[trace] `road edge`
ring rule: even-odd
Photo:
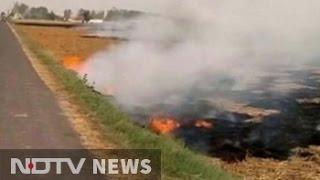
[[[73,130],[79,135],[81,144],[87,149],[106,149],[115,148],[115,145],[107,142],[103,133],[102,126],[98,121],[89,118],[89,115],[86,113],[81,111],[81,108],[76,105],[71,98],[68,92],[63,89],[62,85],[60,85],[52,74],[36,57],[24,44],[22,39],[17,32],[13,26],[8,21],[7,23],[8,27],[14,35],[27,58],[35,71],[39,77],[43,82],[50,90],[54,96],[56,100],[58,105],[64,114],[67,118]]]

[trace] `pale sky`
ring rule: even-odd
[[[79,9],[80,8],[100,10],[107,10],[112,8],[112,7],[132,9],[139,10],[143,10],[151,12],[157,11],[157,6],[163,4],[164,1],[160,0],[0,0],[0,11],[3,11],[9,9],[13,6],[14,2],[22,2],[30,6],[45,6],[49,8],[50,10],[54,10],[57,13],[62,13],[64,9],[71,9],[74,11]]]

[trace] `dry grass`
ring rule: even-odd
[[[312,146],[306,149],[298,149],[296,155],[285,161],[283,161],[272,159],[264,159],[260,158],[248,157],[245,161],[234,163],[223,163],[222,165],[224,169],[228,171],[245,177],[245,179],[252,180],[250,179],[269,180],[320,180],[320,147]]]

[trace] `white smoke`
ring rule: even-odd
[[[204,0],[195,1],[189,0],[167,0],[156,8],[162,12],[161,16],[150,16],[140,17],[132,22],[134,26],[128,35],[129,42],[124,43],[110,50],[96,54],[86,62],[85,67],[89,82],[94,83],[96,89],[102,92],[106,92],[108,87],[114,87],[114,95],[120,104],[127,105],[140,105],[181,100],[191,94],[200,98],[201,94],[194,94],[194,90],[209,91],[213,92],[226,88],[230,90],[248,90],[260,81],[262,76],[274,75],[274,69],[287,69],[291,67],[300,67],[319,56],[318,48],[320,44],[320,29],[319,12],[320,1],[314,0],[303,1],[299,0],[216,0],[212,1]],[[226,79],[232,81],[226,85]]]

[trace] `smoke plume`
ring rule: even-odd
[[[161,14],[147,14],[132,20],[120,21],[126,29],[125,37],[130,40],[124,42],[110,50],[98,53],[86,61],[82,74],[86,74],[89,81],[98,90],[103,93],[108,93],[112,88],[112,93],[120,104],[129,108],[137,105],[142,106],[160,103],[180,103],[189,98],[202,99],[211,98],[226,91],[248,91],[257,90],[266,91],[262,81],[263,77],[271,76],[281,82],[291,80],[285,72],[288,70],[307,67],[308,63],[319,57],[318,49],[320,40],[319,1],[315,0],[302,1],[296,0],[263,0],[259,1],[245,0],[202,0],[198,1],[186,0],[182,1],[176,0],[168,0],[160,6],[156,7]],[[111,26],[109,21],[105,26]]]

